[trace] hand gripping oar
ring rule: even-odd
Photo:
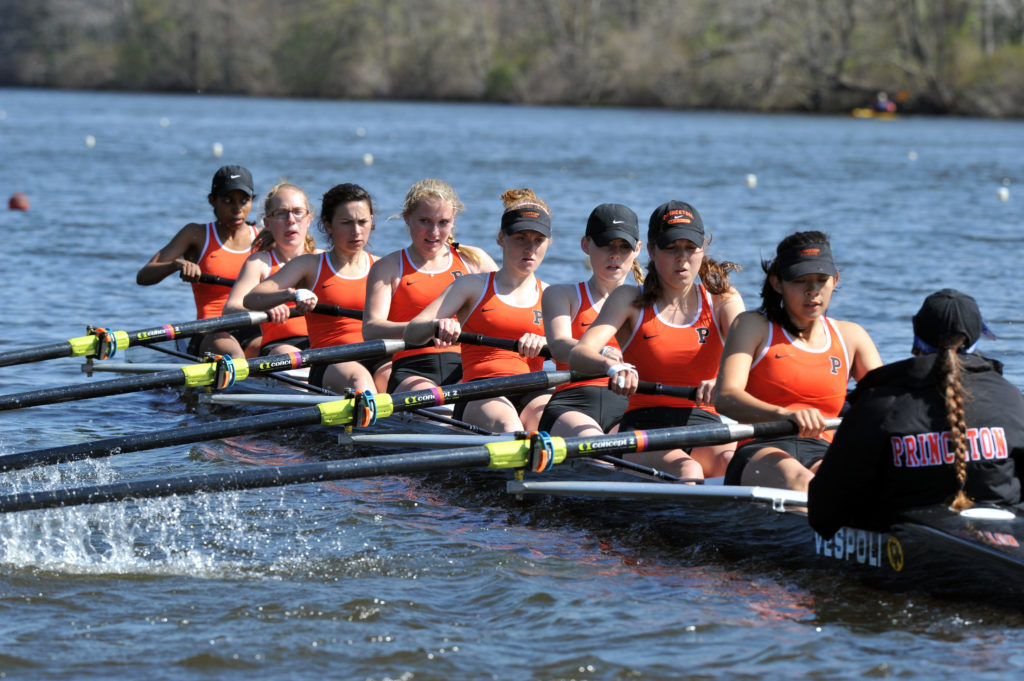
[[[478,333],[473,333],[461,332],[458,342],[467,344],[488,346],[515,352],[519,352],[519,344],[518,339],[506,339],[486,336]],[[546,358],[551,358],[550,351],[545,344],[540,351],[538,356]]]
[[[116,454],[197,442],[218,438],[310,425],[344,425],[357,421],[357,411],[362,408],[355,397],[335,400],[312,406],[139,434],[111,438],[53,448],[28,451],[0,456],[0,471],[66,462],[88,458],[100,458]],[[383,418],[391,414],[457,402],[545,389],[564,383],[576,377],[566,371],[531,373],[393,394],[378,394],[373,397],[377,418]]]
[[[188,365],[177,369],[150,374],[82,384],[75,384],[14,394],[0,395],[0,411],[165,387],[184,386],[190,387],[212,385],[219,388],[228,387],[235,381],[244,379],[249,376],[302,367],[314,363],[332,363],[357,360],[392,354],[405,348],[405,343],[399,340],[387,339],[303,351],[298,353],[278,354],[251,359],[237,359],[223,358],[219,361]]]
[[[122,350],[132,346],[144,345],[173,339],[229,330],[260,324],[270,320],[266,312],[244,312],[228,315],[131,331],[108,331],[104,329],[90,327],[87,331],[88,335],[69,339],[61,342],[7,352],[0,354],[0,367],[41,361],[55,358],[83,356],[105,359],[115,356],[117,350]]]
[[[284,466],[252,468],[217,474],[198,474],[65,489],[17,493],[0,497],[0,513],[101,503],[131,499],[157,498],[199,492],[217,492],[366,477],[470,468],[523,468],[530,466],[533,452],[540,446],[550,452],[552,462],[558,463],[570,458],[592,457],[596,454],[634,452],[724,443],[752,437],[771,437],[797,433],[797,426],[791,420],[749,424],[718,424],[621,433],[601,436],[565,438],[551,437],[499,442],[475,446]]]
[[[363,311],[326,304],[319,304],[313,309],[313,313],[331,316],[338,316],[362,319]],[[199,276],[199,282],[209,284],[232,287],[237,280],[204,273]]]

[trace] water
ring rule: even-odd
[[[724,551],[713,535],[681,542],[658,521],[575,516],[554,506],[520,507],[503,500],[497,478],[457,475],[369,480],[0,516],[0,673],[9,678],[214,678],[493,679],[852,678],[1009,678],[1024,670],[1024,616],[987,605],[872,589],[839,577]],[[757,306],[761,260],[790,231],[815,228],[830,232],[842,276],[831,314],[863,324],[888,362],[907,355],[910,317],[928,292],[949,285],[974,294],[999,341],[984,341],[983,351],[1006,362],[1009,380],[1024,386],[1019,303],[1021,231],[1020,159],[1024,156],[1024,125],[1018,122],[909,118],[888,122],[800,116],[389,103],[385,104],[0,90],[0,194],[28,193],[30,212],[0,211],[7,248],[0,251],[0,351],[81,335],[88,323],[129,330],[193,317],[191,295],[177,279],[147,289],[134,286],[134,273],[183,223],[207,220],[209,178],[222,163],[242,163],[252,170],[260,192],[282,177],[306,188],[314,201],[335,182],[358,181],[375,195],[378,223],[371,248],[381,254],[405,244],[404,226],[394,216],[410,183],[434,175],[452,182],[467,205],[458,222],[459,238],[497,254],[498,194],[512,186],[533,186],[554,210],[556,240],[541,275],[556,283],[584,277],[578,241],[592,206],[607,201],[627,203],[644,219],[657,204],[675,197],[696,204],[714,237],[711,254],[746,266],[734,279],[749,306]],[[0,413],[0,452],[13,452],[189,423],[196,419],[172,390]],[[299,461],[310,455],[299,443],[245,437],[4,475],[1,492]],[[13,392],[83,380],[78,361],[67,359],[0,370],[0,391]],[[1011,200],[996,199],[1006,177]]]

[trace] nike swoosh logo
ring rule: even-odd
[[[581,322],[581,327],[586,327],[591,325],[593,323],[589,323]]]
[[[492,311],[496,308],[484,308],[480,310],[483,313],[491,311]]]
[[[321,286],[321,288],[326,288],[334,285],[332,284],[334,283],[326,283]]]
[[[659,336],[661,334],[655,334],[651,335],[643,334],[643,338],[646,339],[644,340]]]
[[[612,220],[612,224],[622,224],[625,222],[622,220]]]
[[[418,283],[418,279],[417,281],[412,281],[408,280],[404,283],[408,286],[414,285]]]
[[[776,360],[777,359],[779,359],[789,357],[793,355],[791,354],[789,354],[781,355],[777,353],[775,355]]]
[[[230,179],[237,179],[241,177],[241,175],[232,175],[231,174]]]

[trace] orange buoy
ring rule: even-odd
[[[30,205],[28,198],[24,193],[19,192],[12,195],[9,200],[9,210],[20,210],[24,211],[29,209]]]

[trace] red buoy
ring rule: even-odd
[[[9,210],[20,210],[24,211],[29,209],[30,205],[28,198],[24,193],[19,192],[12,195],[9,200]]]

